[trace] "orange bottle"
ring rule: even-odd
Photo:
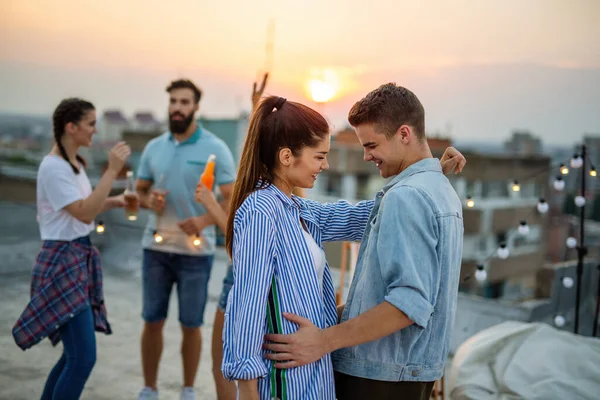
[[[205,169],[200,178],[200,182],[207,188],[211,191],[213,188],[215,177],[214,173],[216,156],[213,154],[211,154],[208,159]]]

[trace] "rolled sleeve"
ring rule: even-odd
[[[225,378],[229,380],[251,380],[265,377],[269,371],[263,356],[249,356],[251,357],[237,359],[232,362],[223,363],[223,373]]]
[[[433,311],[433,307],[423,295],[420,291],[410,287],[396,287],[389,291],[385,298],[386,301],[401,311],[412,321],[417,325],[425,329]]]
[[[260,211],[249,210],[242,219],[234,222],[233,258],[234,274],[234,283],[231,289],[225,316],[223,335],[223,361],[221,367],[224,377],[230,380],[247,380],[265,377],[269,371],[268,360],[264,359],[262,346],[267,329],[266,315],[267,311],[268,297],[274,272],[275,246],[274,242],[275,226],[273,220]]]
[[[354,205],[344,199],[334,203],[322,203],[310,200],[304,200],[311,211],[316,217],[321,230],[322,238],[322,242],[339,241],[357,241],[361,240],[374,205],[374,201],[361,201]]]
[[[387,285],[387,292],[384,299],[399,309],[412,321],[421,328],[425,328],[433,312],[435,292],[439,282],[439,273],[437,251],[437,223],[433,209],[419,189],[404,186],[390,190],[384,198],[381,208],[377,251],[384,280]]]

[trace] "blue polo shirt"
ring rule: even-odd
[[[214,225],[206,228],[201,234],[201,245],[197,247],[192,244],[196,236],[188,236],[178,227],[177,223],[193,216],[199,216],[206,213],[205,208],[194,200],[195,189],[210,154],[216,154],[215,177],[215,187],[235,182],[236,168],[231,152],[225,143],[211,132],[198,125],[196,132],[184,142],[179,143],[169,131],[149,141],[142,154],[137,173],[137,179],[153,181],[155,188],[168,191],[165,210],[160,217],[151,212],[143,235],[142,246],[147,249],[189,255],[209,255],[215,252],[216,233]],[[153,233],[156,229],[164,239],[162,243],[155,243]]]

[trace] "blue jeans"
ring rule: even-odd
[[[90,375],[96,361],[96,344],[93,315],[89,306],[80,313],[76,315],[68,322],[59,328],[60,336],[64,349],[61,357],[50,373],[45,385],[41,400],[71,400],[79,399],[87,380]]]
[[[222,290],[219,301],[218,306],[219,309],[224,312],[226,311],[227,302],[229,293],[233,284],[234,279],[233,274],[232,265],[229,265],[227,271],[226,275],[223,280],[222,286]]]
[[[158,322],[167,319],[170,296],[173,284],[177,285],[179,309],[179,321],[183,326],[191,328],[200,327],[203,323],[204,312],[208,296],[208,287],[214,256],[195,256],[156,251],[144,248],[143,255],[142,275],[143,287],[143,319],[147,322]]]

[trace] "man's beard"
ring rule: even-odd
[[[173,115],[170,115],[169,118],[169,128],[172,134],[182,134],[186,132],[189,127],[192,123],[194,118],[194,113],[190,113],[190,115],[186,117],[179,113],[173,114],[185,117],[181,120],[173,120]]]

